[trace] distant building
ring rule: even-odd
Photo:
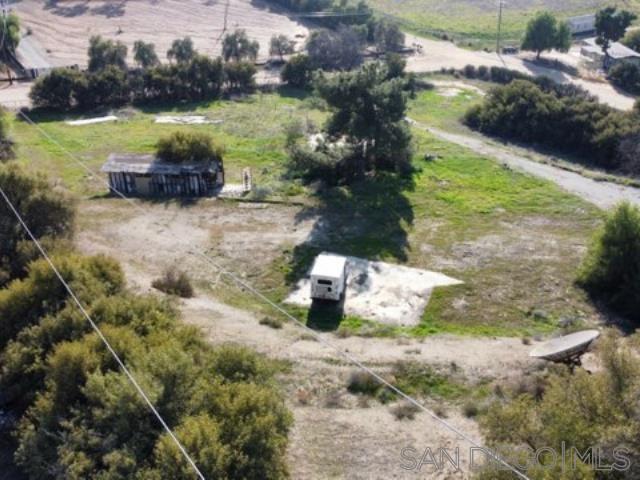
[[[601,46],[597,44],[595,38],[592,38],[583,40],[580,54],[597,62],[602,62],[605,69],[608,69],[616,64],[624,61],[637,63],[640,64],[640,53],[633,50],[620,43],[616,42],[612,43],[608,51],[608,56],[606,56]]]
[[[152,155],[118,154],[111,154],[106,163],[102,166],[101,171],[108,174],[111,189],[127,195],[142,196],[206,196],[215,192],[224,185],[224,170],[222,162],[172,163],[163,161]]]
[[[596,30],[595,24],[596,20],[596,14],[588,14],[586,15],[578,16],[567,19],[568,24],[571,32],[574,36],[595,34]]]

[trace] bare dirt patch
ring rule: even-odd
[[[217,40],[223,32],[227,2],[204,0],[145,0],[93,1],[77,0],[61,1],[23,0],[12,5],[18,14],[25,29],[31,28],[34,38],[45,50],[52,64],[62,66],[77,64],[87,65],[86,54],[90,35],[98,35],[123,42],[129,47],[130,61],[133,44],[137,39],[155,43],[158,55],[163,59],[174,38],[190,36],[198,50],[209,55],[220,55],[220,44]],[[300,42],[308,32],[303,24],[284,15],[281,10],[260,1],[230,0],[228,4],[228,17],[226,23],[228,29],[245,28],[250,37],[260,41],[260,58],[267,58],[270,38],[274,33],[283,33]]]
[[[457,280],[440,273],[381,262],[370,261],[355,257],[347,257],[347,283],[344,296],[344,313],[390,325],[412,326],[418,324],[432,292],[433,288],[463,283]],[[310,280],[308,276],[299,281],[291,294],[287,298],[285,302],[307,307],[313,305],[310,293]]]

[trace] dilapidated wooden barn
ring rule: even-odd
[[[102,166],[101,171],[108,174],[110,189],[129,195],[150,196],[206,196],[214,193],[224,185],[224,168],[222,162],[173,163],[164,161],[152,155],[120,154],[111,154],[106,163]]]

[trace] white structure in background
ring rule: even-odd
[[[591,34],[595,33],[596,29],[595,25],[596,19],[596,15],[594,14],[585,15],[567,18],[567,23],[573,35],[584,35]]]
[[[640,53],[633,50],[618,42],[611,43],[606,58],[601,46],[597,44],[595,38],[590,38],[582,41],[581,54],[584,56],[596,62],[602,62],[605,69],[607,69],[621,62],[631,62],[640,64]]]
[[[346,257],[326,253],[322,253],[316,257],[310,276],[311,278],[311,298],[314,299],[339,301],[345,289],[346,277],[346,265],[347,261]]]

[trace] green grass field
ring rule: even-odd
[[[498,15],[497,1],[487,0],[453,0],[444,2],[435,0],[369,0],[369,4],[377,11],[401,20],[407,30],[420,35],[435,36],[446,34],[462,45],[474,48],[495,48]],[[631,10],[636,13],[640,12],[640,0],[592,0],[588,2],[580,0],[515,0],[506,2],[503,12],[503,22],[502,27],[503,37],[507,43],[519,43],[527,23],[537,11],[550,10],[563,19],[574,15],[592,13],[603,6],[614,5]]]
[[[209,132],[225,150],[225,167],[229,182],[240,183],[240,174],[243,167],[252,167],[255,180],[262,185],[273,185],[277,191],[286,188],[276,181],[281,176],[284,157],[284,126],[295,119],[321,124],[325,114],[308,106],[303,93],[284,89],[280,95],[257,94],[238,101],[215,101],[210,103],[184,104],[177,108],[159,107],[139,110],[127,109],[113,112],[122,119],[116,122],[78,126],[65,125],[64,120],[80,118],[73,115],[53,115],[32,117],[44,131],[58,141],[63,148],[53,144],[27,123],[16,119],[11,127],[18,142],[18,159],[25,164],[48,171],[52,177],[59,177],[70,190],[83,195],[106,193],[104,182],[96,181],[86,182],[86,174],[63,150],[76,155],[94,171],[99,169],[110,153],[152,153],[159,137],[177,130],[188,129]],[[204,115],[213,120],[222,120],[219,124],[181,126],[153,123],[157,114],[191,114]]]
[[[506,169],[492,160],[440,140],[419,129],[414,129],[415,173],[409,180],[386,174],[349,189],[340,187],[313,196],[298,184],[282,179],[285,158],[283,125],[295,118],[321,124],[326,113],[314,107],[313,100],[291,90],[273,94],[258,94],[239,101],[218,101],[214,103],[183,106],[180,111],[204,114],[224,122],[216,125],[180,127],[153,124],[154,114],[171,110],[123,111],[129,118],[115,123],[77,127],[64,124],[64,117],[36,118],[43,129],[92,168],[98,169],[110,152],[152,152],[159,135],[181,128],[208,130],[226,147],[225,163],[231,183],[245,165],[253,168],[259,183],[272,185],[276,195],[296,194],[308,207],[299,207],[298,216],[315,215],[325,226],[325,235],[317,243],[284,246],[281,256],[251,274],[257,285],[277,301],[282,301],[294,282],[305,272],[317,251],[327,249],[339,253],[405,264],[414,267],[439,271],[464,281],[464,285],[436,290],[419,325],[412,327],[388,327],[358,318],[340,318],[329,312],[291,309],[317,328],[352,334],[383,336],[406,335],[420,337],[438,333],[523,336],[553,331],[562,317],[586,321],[593,320],[597,314],[585,295],[573,285],[574,276],[589,239],[601,220],[601,212],[547,182]],[[82,169],[32,127],[16,120],[12,128],[19,147],[18,160],[34,168],[44,170],[80,196],[94,196],[107,193],[103,184],[88,178]],[[469,103],[476,101],[480,95],[464,88],[455,95],[444,95],[436,90],[420,92],[410,105],[410,115],[419,121],[443,128],[453,128]],[[213,293],[228,303],[260,311],[260,306],[231,287]],[[435,156],[436,160],[424,161],[425,154]]]
[[[482,98],[479,92],[475,89],[471,87],[464,88],[455,86],[450,87],[438,88],[418,92],[415,99],[411,102],[408,112],[408,116],[414,120],[435,127],[447,130],[453,130],[460,129],[461,125],[460,121],[469,107],[480,102]]]

